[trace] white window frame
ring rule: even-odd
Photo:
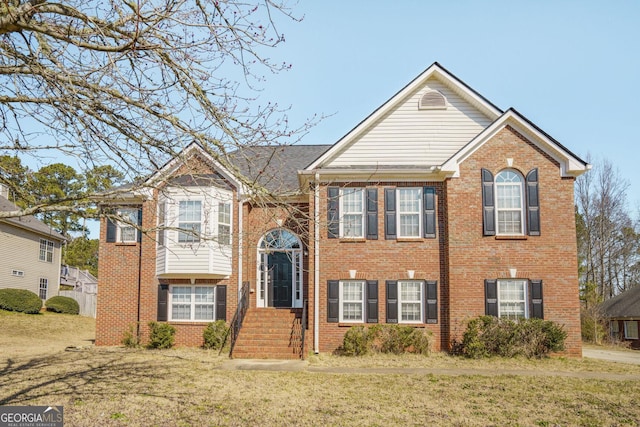
[[[366,282],[363,280],[341,280],[339,283],[339,322],[346,323],[364,323],[365,309],[365,286]],[[345,285],[347,284],[360,285],[361,299],[347,299],[345,296]],[[353,318],[345,318],[345,304],[359,304],[361,308],[361,315],[359,319]]]
[[[20,270],[14,270],[16,269],[12,270],[12,274],[10,275],[17,277],[24,277],[24,271]]]
[[[339,207],[340,216],[339,227],[339,234],[341,238],[351,238],[356,239],[365,237],[365,211],[366,207],[365,192],[364,188],[357,188],[347,187],[345,188],[340,188]],[[353,227],[345,227],[347,215],[348,217],[360,217],[360,228],[359,233],[353,235],[350,231]],[[359,194],[360,204],[360,210],[350,209],[350,203],[347,203],[348,196],[353,194],[355,199],[357,194]]]
[[[496,235],[524,235],[525,231],[525,204],[524,177],[517,171],[510,169],[506,169],[499,172],[494,179],[495,183],[496,231]],[[504,230],[505,221],[500,221],[500,213],[519,213],[520,217],[519,230]],[[519,206],[515,206],[501,207],[501,202],[508,201],[510,198],[504,195],[501,196],[501,190],[505,190],[509,188],[514,189],[518,188],[519,194]],[[500,176],[505,177],[509,175],[509,181],[499,182],[500,179],[507,179]],[[518,182],[512,180],[518,178]],[[502,224],[503,230],[500,229]]]
[[[201,242],[200,236],[203,232],[203,202],[200,200],[188,199],[178,200],[177,209],[178,228],[186,231],[178,231],[177,242],[184,245]],[[185,210],[183,213],[181,207],[185,204],[186,207],[193,206],[195,210]],[[199,211],[196,213],[195,206],[199,206]],[[186,215],[182,218],[182,214]]]
[[[136,243],[138,240],[138,236],[139,230],[137,229],[139,210],[138,208],[121,208],[117,213],[119,217],[128,219],[129,223],[121,221],[116,221],[116,242],[125,243]]]
[[[528,280],[524,279],[498,279],[497,282],[498,306],[498,317],[507,319],[516,320],[521,317],[517,316],[518,315],[513,316],[509,314],[515,312],[512,310],[504,310],[510,304],[523,304],[523,314],[522,318],[529,318],[528,295]],[[522,286],[523,290],[523,299],[508,299],[503,296],[503,291],[506,292],[502,287],[512,283],[516,283]]]
[[[619,337],[619,324],[618,320],[612,320],[609,322],[610,328],[610,336],[616,339],[620,338]]]
[[[40,299],[45,300],[47,299],[48,293],[48,279],[46,278],[40,278],[39,281],[39,295]]]
[[[420,324],[424,323],[424,312],[425,310],[424,303],[425,281],[409,280],[400,280],[398,283],[398,322],[406,324]],[[403,287],[409,284],[419,284],[419,299],[411,299],[403,298]],[[404,314],[403,307],[409,304],[419,304],[419,319],[403,319]]]
[[[639,339],[638,326],[638,321],[634,320],[625,320],[624,323],[624,335],[625,339]]]
[[[217,293],[216,286],[208,285],[197,285],[177,284],[169,286],[168,316],[168,320],[172,322],[213,322],[216,318],[216,299]],[[196,318],[196,306],[212,306],[212,318]],[[174,305],[183,305],[189,307],[189,318],[174,318]],[[213,301],[197,301],[197,289],[204,288],[211,290],[213,297]],[[174,301],[174,293],[178,288],[189,289],[189,301]]]
[[[417,239],[422,238],[423,234],[423,189],[420,187],[400,187],[396,189],[397,229],[397,234],[398,238],[404,238]],[[401,194],[410,191],[417,192],[418,196],[418,210],[406,211],[402,209]],[[403,216],[417,216],[418,220],[418,227],[416,235],[411,234],[409,235],[403,234],[402,221]]]
[[[53,263],[55,245],[54,242],[46,239],[40,239],[39,246],[39,260],[44,262]]]
[[[220,201],[218,204],[218,223],[217,227],[218,231],[218,240],[219,244],[226,245],[231,245],[232,221],[232,211],[230,202],[226,202]]]

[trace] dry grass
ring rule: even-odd
[[[0,312],[1,343],[0,364],[0,405],[65,405],[65,426],[119,425],[138,426],[266,426],[367,425],[530,426],[579,425],[586,426],[639,425],[640,411],[637,401],[640,396],[640,367],[585,360],[552,359],[539,361],[468,361],[441,355],[426,357],[371,357],[353,359],[314,355],[308,363],[316,370],[346,367],[355,370],[365,367],[444,368],[493,370],[495,375],[460,375],[296,372],[228,371],[220,368],[226,358],[213,352],[196,349],[179,349],[163,351],[133,350],[118,348],[89,348],[78,351],[60,351],[69,345],[86,345],[93,328],[91,319],[52,314],[28,317]],[[632,373],[628,380],[580,378],[579,373]],[[544,373],[551,371],[577,373],[570,377],[539,375],[505,375],[500,373],[518,369]],[[32,334],[29,340],[14,336],[24,332]],[[64,338],[55,337],[56,330]],[[30,340],[30,349],[24,348]]]

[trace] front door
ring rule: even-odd
[[[292,307],[292,300],[293,270],[291,260],[287,252],[273,252],[268,255],[269,286],[268,291],[269,306],[274,307]]]

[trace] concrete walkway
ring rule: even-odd
[[[602,348],[586,347],[583,350],[583,357],[603,360],[621,363],[624,363],[640,365],[640,351],[630,350],[619,350]]]

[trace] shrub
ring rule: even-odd
[[[71,314],[78,315],[80,310],[78,302],[72,298],[63,296],[54,296],[46,301],[45,304],[47,311],[52,311],[58,313]]]
[[[175,333],[175,328],[167,323],[158,323],[153,321],[148,324],[150,331],[149,342],[147,345],[148,348],[153,349],[166,349],[170,348],[174,345]]]
[[[376,325],[368,327],[362,326],[355,326],[351,328],[346,332],[343,340],[342,353],[348,356],[361,356],[373,351],[385,353],[401,354],[407,352],[416,353],[426,355],[429,353],[430,345],[430,332],[420,328],[387,324],[389,325]]]
[[[124,333],[121,342],[125,347],[130,348],[136,348],[140,346],[139,338],[135,329],[134,330],[134,325],[129,325],[129,327]]]
[[[515,321],[488,316],[482,316],[468,322],[462,341],[455,349],[458,353],[470,358],[482,358],[494,356],[507,357],[523,356],[529,358],[540,358],[546,356],[551,352],[556,352],[564,349],[564,344],[567,334],[563,327],[553,322],[540,319],[522,319]]]
[[[0,309],[21,312],[29,314],[35,314],[39,313],[42,307],[42,300],[32,291],[20,289],[0,289]]]
[[[208,349],[215,349],[213,350],[221,349],[229,329],[226,324],[225,320],[217,320],[219,321],[209,323],[204,331],[203,336],[204,343],[203,344],[203,348]]]
[[[365,326],[352,326],[345,334],[343,340],[343,353],[348,356],[359,356],[367,354],[371,349],[371,344],[373,336]]]

